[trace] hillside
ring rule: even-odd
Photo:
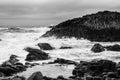
[[[82,17],[76,18],[69,20],[63,22],[59,24],[54,27],[49,31],[44,34],[43,37],[55,36],[59,38],[66,37],[75,37],[79,39],[80,38],[89,39],[87,40],[94,41],[98,41],[102,42],[111,41],[120,41],[120,34],[119,36],[120,32],[120,13],[118,12],[102,11],[103,12],[99,12],[94,14],[86,15]]]

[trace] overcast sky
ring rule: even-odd
[[[79,17],[86,14],[93,13],[98,12],[96,11],[103,10],[120,11],[120,0],[0,0],[0,25],[38,25],[36,26],[41,25],[41,26],[45,25],[56,24],[65,20],[77,17]]]

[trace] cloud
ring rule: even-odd
[[[76,17],[84,15],[87,13],[91,13],[96,12],[100,10],[115,10],[119,11],[120,4],[120,0],[0,0],[0,24],[4,18],[4,20],[9,20],[11,23],[16,22],[16,24],[23,22],[22,20],[26,21],[27,22],[31,21],[31,25],[33,21],[34,23],[39,22],[39,24],[46,24],[55,23],[55,24],[61,21]],[[5,25],[5,22],[4,23]]]

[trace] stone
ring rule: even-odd
[[[37,45],[41,48],[39,49],[46,50],[53,50],[54,49],[50,44],[46,43],[38,43]]]
[[[49,53],[46,53],[38,49],[34,49],[34,48],[27,47],[25,50],[30,53],[26,56],[26,61],[33,61],[42,60],[46,60],[50,58],[48,54]]]
[[[91,52],[92,51],[96,53],[102,52],[105,51],[104,47],[101,45],[97,43],[98,44],[96,44],[91,48]]]
[[[42,80],[43,78],[43,77],[42,73],[38,71],[38,72],[33,73],[27,80]]]

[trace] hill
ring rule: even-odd
[[[69,20],[63,22],[55,26],[49,31],[44,34],[43,37],[56,36],[57,38],[68,37],[75,37],[79,39],[82,38],[87,39],[91,41],[101,41],[103,42],[112,41],[110,42],[115,41],[120,41],[120,13],[118,12],[102,11],[94,14],[92,14],[86,15],[82,17],[76,18]]]

